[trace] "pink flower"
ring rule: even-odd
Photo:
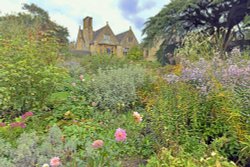
[[[7,125],[5,123],[1,122],[0,123],[0,127],[5,127]]]
[[[126,135],[127,137],[126,131],[120,128],[118,128],[115,133],[115,135],[116,141],[120,142],[121,141],[125,141],[126,139]]]
[[[138,123],[142,121],[142,116],[137,112],[133,112],[133,116],[136,122],[138,122]]]
[[[50,164],[52,167],[57,167],[61,164],[60,159],[59,157],[53,157],[52,159],[51,157]]]
[[[96,140],[92,143],[92,147],[96,149],[103,147],[104,143],[102,140]]]
[[[14,122],[9,125],[13,128],[18,127],[25,128],[26,126],[27,125],[23,122]]]
[[[26,127],[26,124],[24,122],[20,122],[19,125],[19,127],[24,128]]]
[[[13,128],[18,126],[17,122],[12,122],[14,123],[10,123],[10,126]]]
[[[21,116],[23,120],[24,120],[29,117],[33,116],[33,112],[29,112],[31,111],[25,113]]]

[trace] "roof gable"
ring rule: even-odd
[[[120,42],[123,40],[126,35],[127,35],[128,31],[121,33],[116,35],[117,40]]]
[[[117,35],[116,36],[116,37],[121,45],[126,47],[130,47],[134,45],[138,45],[139,44],[137,39],[132,30],[131,29],[129,30],[124,32]]]
[[[94,31],[93,40],[92,42],[96,41],[97,43],[102,44],[106,44],[117,45],[118,43],[118,41],[112,30],[108,24],[107,25],[101,28],[96,31]],[[105,36],[109,37],[105,39]]]

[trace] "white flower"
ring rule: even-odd
[[[215,156],[216,154],[217,153],[213,152],[212,151],[211,156]]]
[[[142,116],[137,112],[133,112],[133,116],[136,122],[138,122],[138,123],[142,121]]]
[[[43,164],[43,166],[41,167],[50,167],[49,164]]]

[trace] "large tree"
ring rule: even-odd
[[[219,0],[215,1],[209,0],[201,0],[193,6],[188,6],[186,10],[182,13],[179,19],[183,24],[186,30],[190,31],[198,29],[207,32],[211,35],[221,36],[223,37],[222,48],[224,50],[226,50],[230,44],[231,40],[237,40],[241,37],[241,40],[245,40],[245,35],[242,30],[248,27],[248,25],[243,26],[243,22],[245,17],[250,14],[250,5],[249,0]]]
[[[61,26],[50,20],[49,14],[46,11],[34,4],[23,4],[23,9],[27,12],[23,12],[15,14],[7,15],[0,17],[0,35],[10,38],[14,37],[18,35],[21,36],[27,36],[32,34],[36,36],[38,39],[41,34],[48,36],[46,37],[51,37],[55,38],[58,42],[64,44],[68,43],[68,39],[67,38],[69,34],[67,28]]]
[[[147,35],[146,36],[143,41],[144,46],[150,46],[154,45],[155,42],[159,42],[157,41],[163,39],[166,41],[170,41],[167,43],[175,42],[176,37],[182,36],[185,34],[185,30],[180,21],[178,21],[180,16],[188,6],[192,5],[197,2],[199,1],[197,0],[172,0],[169,4],[165,5],[161,11],[156,15],[152,17],[151,16],[145,24],[145,28],[143,30],[143,35]]]
[[[249,0],[172,0],[169,4],[164,7],[158,14],[151,18],[145,23],[145,27],[142,33],[146,35],[143,41],[144,46],[148,46],[149,47],[159,40],[163,40],[161,48],[161,52],[168,52],[169,45],[173,45],[179,42],[188,32],[193,31],[198,31],[206,33],[210,35],[215,35],[223,38],[223,43],[221,49],[224,50],[228,49],[230,47],[238,45],[248,44],[248,40],[245,39],[246,35],[248,31],[249,23],[249,19],[245,19],[250,15],[250,4]]]

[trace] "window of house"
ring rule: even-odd
[[[113,50],[111,48],[107,48],[106,50],[108,55],[113,54]]]
[[[127,55],[128,53],[129,48],[124,48],[123,51],[123,55]]]
[[[133,37],[128,37],[127,40],[129,42],[133,42]]]
[[[109,41],[110,40],[110,36],[105,34],[104,35],[104,39],[105,41]]]

